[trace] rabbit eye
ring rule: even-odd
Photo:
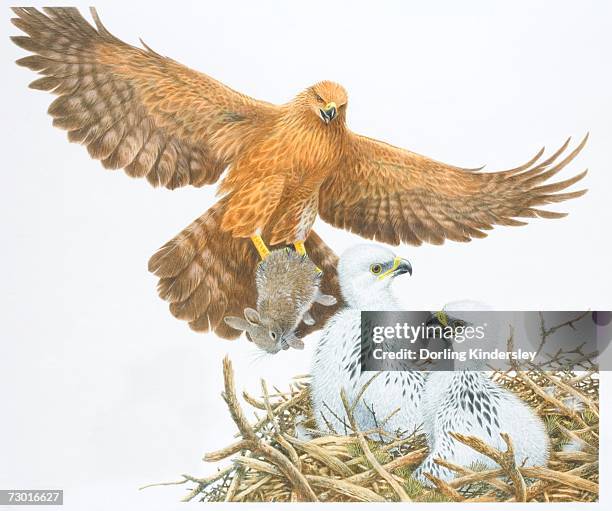
[[[371,273],[375,275],[376,275],[380,274],[382,270],[382,266],[379,264],[372,264],[370,268]]]
[[[272,340],[276,340],[277,335],[276,334],[275,332],[270,332],[270,336]]]

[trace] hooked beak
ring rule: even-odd
[[[400,257],[395,257],[392,267],[378,277],[380,281],[381,280],[389,276],[395,277],[403,274],[408,273],[412,276],[412,267],[409,261]]]
[[[325,123],[328,124],[336,117],[337,113],[337,106],[334,102],[330,102],[323,108],[319,109],[320,116]]]
[[[397,267],[394,271],[394,276],[395,276],[407,273],[411,276],[412,276],[412,267],[409,261],[405,259],[401,258],[400,257],[400,261]]]

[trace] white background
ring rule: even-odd
[[[588,195],[556,208],[572,213],[564,220],[537,220],[522,228],[497,228],[487,239],[465,244],[398,248],[398,253],[412,260],[415,275],[395,284],[407,307],[422,310],[461,298],[480,299],[500,309],[611,309],[610,243],[612,168],[612,83],[610,63],[612,5],[608,2],[419,2],[337,3],[325,2],[198,2],[97,3],[102,20],[115,35],[136,45],[139,37],[156,50],[258,98],[281,103],[315,81],[332,78],[349,90],[349,125],[354,130],[460,166],[507,168],[528,160],[543,143],[552,151],[570,134],[577,140],[590,130],[591,139],[580,157],[561,175],[566,178],[589,166]],[[213,189],[156,190],[119,172],[106,171],[79,146],[69,144],[62,132],[51,127],[46,111],[51,95],[26,88],[36,75],[12,63],[26,54],[6,39],[16,33],[6,7],[2,12],[1,77],[2,180],[0,187],[1,253],[0,342],[0,488],[63,488],[68,509],[172,507],[185,490],[170,486],[137,492],[142,483],[179,479],[182,472],[205,476],[215,469],[201,462],[202,453],[227,445],[235,431],[220,396],[222,356],[229,354],[237,371],[237,387],[257,391],[260,376],[283,387],[291,375],[307,372],[314,335],[305,353],[293,351],[258,361],[244,338],[233,343],[193,332],[171,316],[155,292],[156,280],[145,268],[150,255],[214,202]],[[316,229],[338,253],[360,240],[317,221]],[[602,500],[609,498],[610,427],[602,428]],[[608,378],[602,392],[602,421],[610,425]]]

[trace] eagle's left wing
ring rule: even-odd
[[[545,183],[571,162],[584,146],[588,136],[568,155],[558,161],[569,145],[569,140],[546,161],[538,162],[543,153],[543,149],[531,160],[518,168],[497,172],[482,172],[454,167],[388,144],[351,133],[343,164],[322,183],[319,195],[319,213],[322,219],[337,227],[345,229],[365,237],[396,245],[402,242],[419,245],[423,242],[441,244],[447,239],[465,242],[486,236],[485,230],[492,229],[493,225],[525,225],[516,218],[527,217],[558,218],[566,214],[538,209],[543,205],[559,202],[583,195],[587,190],[558,193],[583,178],[587,171],[565,180],[551,184]]]

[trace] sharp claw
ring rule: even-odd
[[[297,253],[304,256],[305,254],[306,256],[306,250],[303,241],[296,241],[294,244],[295,249]]]

